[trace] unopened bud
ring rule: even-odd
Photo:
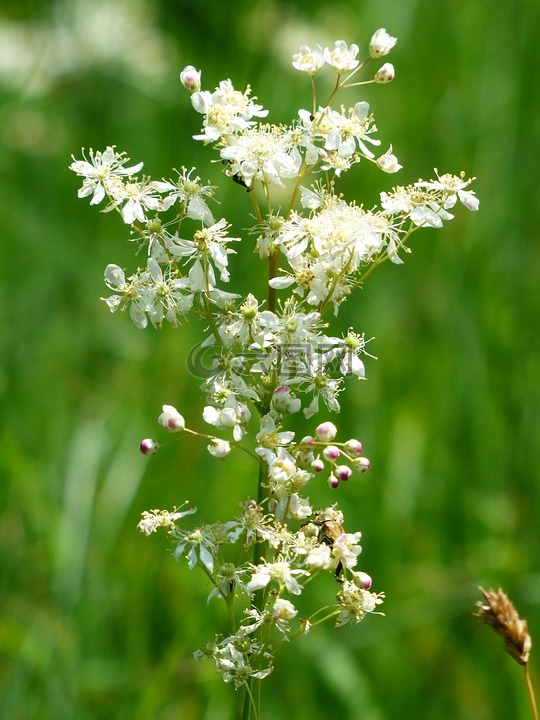
[[[376,164],[385,172],[390,174],[399,171],[402,167],[399,163],[398,159],[392,152],[392,146],[390,146],[389,150],[384,154],[377,159]]]
[[[141,441],[140,446],[140,452],[146,456],[154,454],[158,451],[159,447],[158,443],[152,439],[146,438]]]
[[[185,429],[185,422],[183,417],[173,406],[167,405],[163,405],[163,413],[158,417],[158,421],[164,428],[170,432],[179,432]]]
[[[318,473],[323,471],[324,469],[324,462],[319,458],[317,458],[311,462],[311,467],[314,472]]]
[[[337,433],[337,429],[335,425],[331,422],[324,422],[317,427],[315,431],[316,436],[319,440],[328,441],[332,441],[336,437]]]
[[[330,488],[335,489],[339,486],[339,480],[334,474],[330,474],[327,481]]]
[[[332,445],[328,445],[323,451],[323,456],[328,460],[336,460],[340,455],[340,451],[338,447]]]
[[[201,77],[201,71],[197,71],[194,66],[188,65],[184,69],[180,74],[180,79],[182,84],[185,88],[191,92],[196,92],[200,90],[201,85],[200,81]]]
[[[359,572],[352,572],[353,577],[353,581],[356,586],[361,589],[369,590],[372,585],[372,578],[366,573],[361,571]]]
[[[344,445],[346,451],[353,457],[358,457],[362,454],[363,447],[361,442],[355,439],[349,439]]]
[[[352,474],[352,470],[348,466],[344,465],[340,465],[335,468],[334,472],[336,476],[340,481],[345,482],[350,478]]]
[[[394,66],[390,63],[385,63],[377,72],[374,77],[374,81],[378,83],[386,83],[390,82],[394,79],[395,75],[395,71]]]
[[[353,462],[354,466],[356,470],[362,473],[368,470],[371,464],[369,459],[365,457],[357,457]]]

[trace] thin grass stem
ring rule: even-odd
[[[534,720],[538,720],[538,714],[536,702],[535,697],[534,689],[531,682],[530,675],[528,669],[528,662],[524,666],[524,670],[527,689],[532,711],[532,715]]]

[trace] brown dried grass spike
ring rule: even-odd
[[[493,627],[496,632],[503,638],[505,650],[520,664],[525,665],[527,664],[532,646],[532,641],[528,631],[526,620],[520,618],[514,606],[505,593],[500,589],[496,592],[491,589],[487,591],[480,587],[479,589],[485,599],[476,603],[479,609],[476,615],[484,622]]]

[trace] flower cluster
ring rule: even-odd
[[[350,294],[385,260],[401,265],[413,233],[423,227],[440,228],[460,201],[468,210],[478,210],[478,202],[465,175],[441,174],[381,193],[379,205],[368,210],[336,191],[340,176],[361,162],[371,162],[384,173],[397,173],[402,167],[390,144],[383,153],[370,106],[360,99],[350,107],[334,105],[335,96],[344,88],[391,81],[396,73],[389,62],[378,68],[366,82],[354,78],[371,60],[387,56],[397,41],[382,28],[374,33],[364,60],[357,45],[337,41],[332,48],[301,46],[291,61],[294,68],[309,77],[314,96],[311,108],[302,107],[289,125],[267,123],[268,112],[250,92],[237,90],[228,78],[212,91],[201,88],[201,72],[190,64],[179,74],[182,85],[190,92],[193,108],[202,118],[202,128],[194,139],[213,146],[226,177],[234,180],[243,198],[253,204],[253,221],[244,238],[234,236],[226,217],[216,218],[210,204],[217,188],[201,181],[195,169],[182,168],[173,178],[156,180],[140,173],[143,163],[133,164],[112,146],[72,161],[71,169],[84,180],[78,195],[97,205],[106,200],[105,212],[116,210],[130,229],[130,239],[146,260],[130,275],[113,263],[105,269],[105,282],[112,294],[104,299],[111,312],[126,310],[137,327],[160,326],[193,315],[203,320],[207,331],[196,358],[212,353],[211,367],[201,361],[202,420],[210,429],[205,433],[171,405],[164,405],[157,422],[172,439],[203,438],[211,455],[222,460],[240,451],[249,454],[258,470],[257,500],[247,499],[236,518],[186,530],[177,523],[196,509],[145,511],[138,527],[146,536],[163,527],[175,544],[175,558],[185,558],[189,568],[199,567],[213,584],[210,597],[223,600],[230,623],[228,635],[219,634],[196,653],[196,659],[212,658],[222,679],[244,689],[272,672],[276,639],[289,640],[330,618],[338,626],[358,622],[378,608],[384,595],[371,591],[372,578],[358,567],[361,533],[348,531],[337,502],[314,508],[307,492],[322,481],[333,491],[371,466],[357,437],[338,442],[338,429],[330,420],[314,425],[313,435],[296,438],[291,417],[300,412],[309,420],[320,411],[338,413],[346,378],[364,379],[368,340],[354,327],[341,334],[329,331],[331,321]],[[264,297],[256,285],[245,296],[226,290],[231,279],[230,257],[254,237],[251,248],[264,263]],[[302,606],[303,589],[319,573],[331,573],[338,586],[333,601],[311,611]],[[336,86],[324,103],[317,99],[316,75],[328,71],[335,74]],[[153,455],[164,443],[146,437],[139,446],[143,455]]]

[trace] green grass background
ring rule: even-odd
[[[386,590],[385,617],[372,617],[351,631],[321,629],[290,645],[265,688],[265,718],[368,720],[485,720],[529,717],[521,669],[502,651],[499,639],[472,616],[478,585],[505,587],[529,622],[533,640],[540,640],[539,423],[539,51],[540,9],[537,1],[363,0],[337,2],[252,0],[194,3],[176,0],[3,0],[0,16],[0,320],[2,421],[0,431],[0,717],[16,720],[229,720],[235,698],[209,665],[193,663],[191,654],[223,620],[218,602],[207,607],[205,579],[172,560],[164,537],[144,538],[135,528],[141,510],[194,500],[202,522],[230,516],[239,501],[254,492],[255,469],[245,460],[216,463],[197,442],[181,444],[148,460],[137,454],[138,440],[154,433],[161,403],[174,403],[195,425],[202,409],[197,385],[185,370],[185,354],[201,337],[201,327],[138,331],[125,316],[111,316],[102,302],[102,272],[107,262],[136,267],[123,224],[76,199],[78,180],[67,169],[72,151],[115,144],[155,177],[168,176],[171,167],[196,165],[203,178],[221,181],[211,150],[191,140],[200,123],[178,81],[178,72],[188,62],[202,68],[205,88],[229,76],[240,89],[248,82],[275,121],[286,121],[309,102],[309,85],[289,68],[289,57],[301,43],[355,42],[365,49],[373,31],[381,26],[400,39],[392,54],[397,79],[388,87],[371,86],[345,98],[370,100],[384,146],[391,142],[405,169],[392,178],[362,164],[346,176],[340,189],[370,206],[383,188],[432,176],[432,168],[476,175],[480,213],[460,210],[444,230],[419,232],[404,266],[383,266],[351,300],[341,322],[365,331],[379,360],[367,362],[368,382],[349,384],[339,425],[343,436],[360,436],[373,463],[369,474],[339,490],[349,527],[364,531],[363,568],[375,576],[375,590]],[[223,212],[240,232],[249,204],[241,188],[231,183],[220,194]],[[232,266],[249,279],[254,260],[249,252]],[[533,647],[532,678],[540,692],[540,659]]]

